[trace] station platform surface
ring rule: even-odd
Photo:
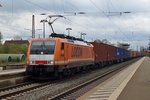
[[[15,69],[3,70],[0,71],[0,76],[9,75],[14,74],[21,73],[25,72],[25,68],[21,68],[23,69]]]
[[[144,57],[142,58],[128,67],[121,71],[105,81],[89,91],[80,97],[76,99],[79,100],[150,100],[150,58],[148,57]]]

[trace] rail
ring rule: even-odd
[[[70,94],[71,95],[77,91],[80,90],[85,87],[89,85],[102,78],[108,75],[117,71],[119,71],[123,69],[130,64],[132,64],[130,63],[128,64],[118,68],[116,68],[107,72],[102,74],[99,76],[95,77],[95,78],[90,80],[78,85],[77,86],[63,92],[54,96],[49,98],[49,100],[59,100],[63,99],[66,100],[71,99],[72,100],[77,99],[73,97],[75,96],[71,96],[74,98],[70,98]],[[134,62],[136,61],[131,62],[133,63]],[[87,91],[87,89],[84,90]],[[69,98],[67,98],[68,95]]]

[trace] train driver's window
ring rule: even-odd
[[[61,43],[61,50],[64,50],[64,43]]]

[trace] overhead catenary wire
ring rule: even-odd
[[[70,19],[68,17],[70,16],[65,16],[65,19],[72,23],[76,25],[81,26],[81,28],[83,28],[89,31],[90,31],[89,28],[82,25],[76,22],[74,22]],[[79,11],[79,10],[74,4],[67,2],[69,3],[68,6],[69,4],[71,8],[75,8],[73,9]],[[64,0],[63,7],[62,6],[63,12],[63,13],[67,12],[65,10],[65,2],[66,4],[65,0]],[[92,22],[93,25],[93,22],[91,21],[90,20],[86,21],[91,23]],[[76,13],[75,11],[74,13]],[[76,16],[76,15],[75,14],[75,16]]]
[[[86,29],[87,32],[87,30],[91,32],[92,31],[88,28],[90,27],[85,27],[85,26],[80,24],[76,22],[74,22],[69,18],[68,17],[70,16],[65,16],[65,19],[72,23],[73,24],[80,26],[82,27],[80,28]],[[90,25],[95,24],[95,22],[91,21],[87,16],[85,20],[89,20],[87,21],[89,24]],[[78,11],[80,11],[76,6],[70,3],[68,4],[72,6],[71,7]],[[65,11],[66,10],[62,11],[65,12]],[[76,13],[78,12],[73,12]],[[64,7],[64,9],[65,9],[65,8]],[[85,11],[85,13],[86,13],[86,12]],[[75,16],[76,16],[76,15],[75,14]]]
[[[37,4],[28,0],[23,0],[35,6],[40,8],[41,9],[48,11],[50,10]],[[89,30],[87,31],[92,31],[88,29],[90,28],[87,28],[84,26],[76,22],[74,22],[68,18],[66,17],[65,19],[72,23],[77,25],[85,29],[87,30],[85,31]],[[51,12],[55,14],[57,13],[55,12]],[[71,6],[75,8],[75,6],[72,6],[71,4]],[[90,22],[91,24],[91,21],[87,21]],[[103,14],[105,14],[104,11]],[[93,22],[92,21],[92,23],[93,23]]]
[[[112,7],[117,11],[116,8],[116,6],[114,6],[111,0],[109,0]],[[127,23],[124,23],[122,20],[121,23],[125,24]],[[119,15],[119,19],[122,19],[120,17]],[[135,24],[134,23],[134,25],[135,25]],[[132,38],[131,39],[132,41]]]
[[[90,31],[92,30],[89,30],[88,26],[87,28],[84,26],[76,22],[74,22],[67,17],[65,17],[65,19],[74,24],[79,26],[84,29],[86,29],[87,32],[87,30]],[[28,0],[23,0],[26,1],[31,4],[35,6],[40,8],[41,9],[48,11],[50,10],[37,4]],[[75,6],[71,4],[72,7],[77,8]],[[52,12],[52,13],[57,14],[56,12]],[[88,22],[90,22],[91,23],[90,19]],[[103,11],[103,13],[104,13],[104,12]],[[92,21],[92,23],[93,23],[93,22]]]
[[[88,17],[84,18],[85,21],[88,22],[86,23],[86,26],[90,26],[84,29],[86,29],[86,33],[91,33],[92,34],[96,33],[92,31],[91,28],[88,28],[92,26],[95,25],[96,27],[97,25],[96,22],[95,22]],[[79,12],[83,13],[83,15],[82,16],[84,16],[84,13],[87,16],[87,12],[83,12],[79,10],[75,5],[75,3],[74,4],[70,3],[68,5],[70,5],[71,8],[74,8],[75,11],[74,12],[72,12],[73,13],[77,14]],[[64,9],[65,5],[63,5],[62,9],[63,9],[63,12],[67,12],[67,11],[65,11],[66,9]],[[85,27],[85,26],[75,22],[72,22],[75,23],[76,25],[79,25]],[[81,29],[79,33],[81,33],[82,31]],[[72,21],[69,19],[70,22]],[[71,13],[71,12],[68,12],[68,13]],[[84,30],[83,32],[85,32]],[[65,1],[65,0],[64,0]],[[65,4],[65,3],[64,4]]]
[[[103,11],[102,12],[102,13],[105,17],[106,15],[106,19],[107,17],[108,19],[112,24],[116,26],[117,29],[118,27],[118,30],[122,33],[123,33],[123,34],[128,41],[128,37],[124,34],[124,32],[121,31],[120,27],[117,26],[106,13],[101,9],[91,0],[89,0],[93,5],[96,9],[98,9],[99,12]]]
[[[32,5],[37,7],[46,11],[50,11],[51,13],[50,9],[47,8],[42,6],[39,4],[35,2],[27,0],[23,0],[31,4]],[[70,18],[66,17],[66,20],[68,20],[68,22],[74,23],[74,24],[79,26],[86,30],[87,31],[91,31],[89,28],[83,25],[80,24],[82,23],[77,22],[73,22]],[[94,22],[90,21],[88,21],[89,24],[89,22],[94,24]],[[52,12],[55,14],[56,14],[56,12]],[[73,3],[71,6],[74,5]],[[120,31],[122,31],[121,28]],[[104,11],[103,13],[105,13]],[[107,17],[109,17],[108,15]],[[106,13],[106,15],[107,15],[107,14]],[[111,18],[110,17],[110,19],[111,19]]]
[[[134,35],[133,37],[134,33],[132,29],[131,32],[130,43],[135,44],[134,41]],[[133,26],[136,26],[137,24],[134,18],[131,19],[134,19],[130,21],[133,23]],[[111,0],[109,0],[113,8],[115,8],[115,11],[117,6],[114,6]],[[124,21],[123,23],[125,24]],[[133,13],[132,11],[131,13]],[[119,16],[119,18],[120,18],[120,17]],[[132,48],[132,47],[131,46],[131,48]]]
[[[59,14],[53,11],[50,11],[50,10],[35,3],[28,0],[23,0],[35,6],[40,8],[41,9],[45,10],[46,11],[52,12],[52,13],[56,15]],[[86,28],[82,25],[76,22],[74,22],[67,17],[65,17],[65,19],[72,23],[77,25],[84,29],[89,30],[89,28]]]
[[[33,5],[41,9],[48,11],[50,11],[50,10],[37,4],[28,0],[23,0],[27,2],[28,2],[28,3]]]
[[[50,10],[38,4],[28,0],[23,0],[41,9],[48,11],[50,11]],[[72,22],[72,20],[71,20],[68,18],[65,19],[69,19],[69,21],[73,23],[75,22]],[[74,6],[73,5],[73,4],[72,3],[71,7],[76,7]],[[81,25],[79,26],[82,26],[82,28],[86,26]],[[89,31],[89,28],[84,28],[87,30],[88,29]],[[80,25],[78,24],[80,23],[76,23],[76,21],[75,24]],[[89,20],[88,22],[93,22]],[[55,13],[57,12],[52,12]],[[12,0],[12,1],[13,1],[14,0]]]

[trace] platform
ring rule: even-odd
[[[15,69],[5,70],[1,70],[0,72],[0,76],[9,75],[11,75],[25,72],[25,68],[21,68],[23,69]]]
[[[105,81],[89,91],[82,96],[77,99],[78,100],[150,100],[150,58],[148,57],[144,57],[142,58],[128,67],[121,71]]]
[[[0,71],[0,88],[2,88],[17,84],[23,82],[25,81],[23,80],[27,80],[27,77],[23,77],[25,76],[25,68],[21,69],[17,69],[5,70]]]

